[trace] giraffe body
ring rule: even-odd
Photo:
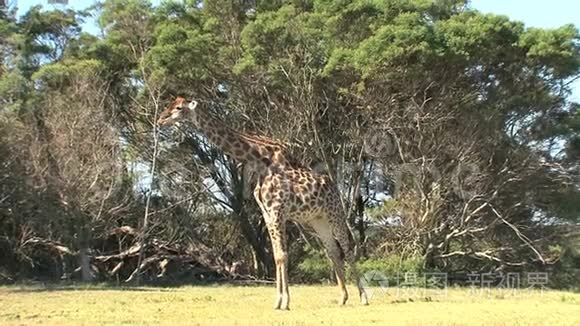
[[[277,296],[275,302],[275,309],[289,309],[288,255],[286,225],[289,220],[296,222],[315,233],[323,243],[329,258],[332,262],[336,273],[338,285],[341,291],[340,304],[345,304],[348,298],[345,276],[345,262],[350,266],[353,278],[358,287],[361,303],[367,304],[367,298],[360,282],[355,263],[356,259],[356,246],[345,216],[341,212],[340,195],[337,187],[327,175],[317,173],[305,168],[292,166],[284,154],[284,146],[278,142],[259,136],[252,136],[234,131],[224,126],[207,114],[195,111],[198,103],[194,102],[185,108],[185,99],[179,97],[160,115],[159,124],[163,125],[189,117],[199,129],[213,143],[241,163],[250,164],[257,173],[257,182],[254,192],[254,197],[262,212],[271,239],[276,267],[276,280]]]
[[[315,233],[321,240],[334,267],[341,292],[339,303],[344,304],[348,298],[345,281],[345,261],[350,265],[355,282],[359,289],[359,294],[363,303],[367,303],[366,295],[360,284],[355,264],[356,256],[356,247],[352,234],[345,217],[341,212],[340,195],[336,186],[327,175],[318,174],[308,169],[300,168],[291,168],[273,163],[262,175],[253,193],[262,211],[271,238],[277,269],[277,280],[278,296],[274,308],[289,309],[289,295],[287,285],[287,264],[288,254],[286,232],[286,224],[289,219],[296,222]]]

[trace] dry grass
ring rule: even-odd
[[[137,324],[195,325],[199,324],[226,325],[309,325],[314,324],[337,325],[366,325],[370,324],[417,325],[580,325],[580,293],[553,291],[538,292],[495,290],[476,294],[467,289],[451,289],[425,293],[419,289],[399,293],[393,288],[386,294],[375,288],[370,306],[361,306],[353,299],[344,307],[337,306],[337,289],[331,286],[291,286],[291,311],[276,311],[272,309],[274,288],[261,286],[228,286],[221,285],[172,288],[114,288],[94,286],[51,288],[35,286],[15,287],[0,287],[0,325],[28,325],[33,324],[52,325]]]

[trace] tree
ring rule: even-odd
[[[184,253],[176,262],[189,255],[205,256],[211,266],[234,264],[241,257],[255,265],[252,273],[267,275],[271,265],[268,238],[248,188],[249,176],[189,127],[160,132],[156,148],[153,140],[155,115],[175,94],[198,98],[234,128],[280,139],[299,163],[330,174],[342,189],[343,204],[366,258],[383,260],[392,255],[422,260],[425,267],[449,271],[483,270],[568,269],[575,264],[574,252],[580,206],[578,187],[579,119],[578,104],[570,102],[570,83],[580,75],[579,31],[571,24],[554,29],[529,28],[504,16],[478,13],[464,0],[309,1],[168,1],[156,6],[145,0],[104,1],[93,9],[104,35],[92,36],[81,32],[84,11],[45,11],[36,6],[18,20],[9,12],[0,19],[0,95],[1,153],[0,222],[11,253],[23,252],[17,239],[37,237],[88,252],[92,264],[114,272],[105,277],[128,277],[134,270],[131,251],[148,196],[152,208],[143,248],[151,275],[164,275],[162,247]],[[292,255],[310,255],[317,247],[310,237],[293,227]],[[94,245],[119,227],[124,227],[125,241],[114,250]],[[158,151],[155,173],[148,172]],[[84,241],[79,241],[80,230],[89,230]]]
[[[550,219],[564,221],[578,212],[567,215],[551,204],[578,197],[569,171],[557,168],[559,161],[532,147],[532,139],[519,137],[517,133],[531,130],[529,124],[538,123],[547,112],[569,112],[566,101],[567,81],[578,74],[577,30],[571,26],[550,30],[525,29],[523,25],[499,16],[485,15],[469,10],[462,1],[434,3],[414,1],[374,3],[353,1],[342,4],[315,3],[313,7],[288,5],[257,14],[256,19],[245,28],[243,34],[244,56],[237,66],[238,71],[254,79],[253,88],[263,95],[248,98],[267,98],[264,105],[284,117],[280,120],[299,122],[289,130],[313,130],[305,137],[327,140],[326,148],[343,143],[362,147],[366,135],[381,135],[382,139],[396,138],[396,156],[380,157],[383,153],[366,153],[385,170],[402,167],[411,178],[396,178],[398,191],[384,214],[402,217],[403,228],[409,229],[401,243],[413,252],[424,255],[430,265],[447,264],[449,257],[469,257],[463,262],[498,268],[537,262],[544,263],[557,260],[546,247],[537,250],[529,238],[536,235],[548,243],[551,236],[535,230],[544,228]],[[503,244],[515,241],[522,250],[507,250]],[[316,124],[322,125],[322,136],[317,136]],[[362,128],[370,129],[367,134],[356,133]],[[294,119],[303,112],[308,119]],[[347,156],[352,165],[357,155]],[[568,186],[557,189],[555,184]]]

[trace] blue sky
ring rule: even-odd
[[[544,0],[471,0],[471,7],[483,12],[507,15],[512,19],[524,22],[528,26],[532,27],[553,28],[570,23],[580,27],[580,0],[552,0],[548,1]],[[16,0],[17,6],[20,14],[24,13],[27,9],[34,5],[40,4],[49,8],[52,7],[62,8],[64,5],[48,5],[48,0]],[[84,9],[95,2],[91,0],[69,0],[68,7],[76,9]],[[580,101],[580,80],[574,83],[572,99],[576,101]],[[94,34],[98,32],[94,20],[90,20],[85,24],[86,29]],[[155,4],[160,0],[154,0]]]

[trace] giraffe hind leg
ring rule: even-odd
[[[350,271],[352,276],[352,280],[354,281],[357,286],[358,291],[361,304],[366,305],[368,305],[368,299],[365,291],[361,281],[360,275],[358,271],[358,269],[356,265],[356,258],[354,255],[351,257],[347,258],[348,264],[349,262]]]
[[[335,272],[337,280],[337,284],[341,292],[341,296],[338,301],[340,305],[344,305],[348,299],[348,292],[346,287],[344,254],[338,242],[334,237],[331,230],[331,225],[324,221],[316,221],[311,223],[311,225],[324,245],[328,258],[332,262]]]
[[[334,234],[343,252],[345,260],[349,267],[351,276],[353,281],[357,286],[360,300],[362,305],[368,305],[368,299],[366,293],[362,284],[356,263],[358,258],[357,251],[357,247],[350,229],[346,223],[346,219],[342,220],[335,219]]]
[[[332,243],[327,250],[328,255],[333,263],[337,280],[337,283],[341,291],[341,297],[339,301],[339,305],[345,305],[348,299],[348,292],[346,288],[345,269],[344,254],[339,245],[337,241],[333,238],[331,241]]]

